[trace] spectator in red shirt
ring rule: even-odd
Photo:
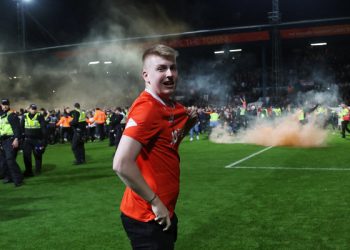
[[[123,225],[134,249],[174,249],[177,233],[177,218],[174,211],[179,192],[179,178],[180,174],[178,148],[181,141],[190,128],[195,124],[197,117],[195,110],[186,110],[184,106],[172,100],[178,77],[176,62],[177,52],[172,48],[162,45],[155,45],[145,51],[142,58],[143,62],[143,68],[142,75],[145,82],[145,89],[135,101],[130,109],[126,126],[114,158],[113,169],[127,186],[121,204],[121,216]]]

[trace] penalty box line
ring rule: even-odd
[[[297,170],[316,171],[350,171],[350,168],[320,168],[300,167],[302,168],[294,167],[267,167],[241,166],[237,166],[238,164],[247,160],[268,150],[274,147],[275,146],[270,146],[266,148],[265,148],[262,150],[252,154],[242,159],[230,164],[224,167],[226,168],[245,169],[252,169],[271,170]]]
[[[306,167],[302,168],[284,167],[252,167],[246,166],[248,167],[242,166],[237,166],[232,168],[239,169],[253,169],[270,170],[303,170],[310,171],[308,170],[315,171],[350,171],[350,168],[314,168]]]
[[[240,163],[245,161],[249,159],[266,151],[274,147],[275,146],[270,146],[266,148],[264,148],[264,149],[250,155],[242,159],[230,164],[224,167],[227,168],[234,168],[234,166],[238,165]],[[235,168],[237,168],[236,166]]]

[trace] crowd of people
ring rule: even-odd
[[[126,122],[128,108],[102,109],[98,108],[81,111],[79,103],[75,103],[73,109],[67,106],[62,111],[58,109],[47,111],[43,108],[39,109],[34,103],[25,108],[13,113],[18,119],[18,131],[14,130],[14,138],[18,138],[19,145],[18,149],[23,151],[25,170],[22,176],[30,177],[41,174],[42,162],[42,156],[48,144],[65,143],[71,143],[73,152],[76,160],[72,164],[79,165],[85,163],[85,154],[84,143],[89,142],[108,140],[108,145],[118,147]],[[198,116],[198,121],[189,132],[190,141],[199,140],[199,135],[209,133],[215,127],[219,125],[226,127],[229,134],[233,134],[248,127],[250,123],[261,120],[272,120],[283,115],[294,113],[302,124],[306,123],[311,113],[314,120],[323,128],[329,127],[340,131],[343,138],[350,132],[348,128],[349,118],[349,107],[343,103],[337,108],[319,106],[309,107],[295,106],[247,104],[245,98],[240,98],[240,104],[220,107],[208,106],[204,107],[192,106],[187,108],[195,110]],[[14,161],[10,161],[10,168],[6,167],[6,152],[0,158],[0,176],[7,183],[22,184],[21,177],[16,177],[20,173]],[[2,99],[2,117],[9,105],[9,99]],[[3,141],[8,137],[1,134],[2,152],[9,151]],[[33,172],[32,161],[32,153],[35,160],[35,169]],[[4,173],[6,169],[13,172],[12,176]]]
[[[346,138],[346,132],[350,133],[348,126],[350,116],[349,107],[343,102],[337,107],[328,107],[318,104],[296,105],[268,105],[248,104],[241,99],[242,103],[241,105],[237,105],[218,107],[201,107],[193,106],[189,108],[196,110],[198,114],[198,121],[194,127],[190,130],[190,141],[194,141],[194,138],[199,139],[199,134],[206,133],[210,134],[212,129],[218,126],[226,127],[228,134],[234,134],[246,129],[252,124],[258,122],[271,121],[283,116],[291,115],[303,125],[311,121],[317,126],[324,129],[329,128],[335,131],[340,131],[341,137]]]
[[[74,165],[86,164],[84,143],[98,140],[102,141],[108,138],[109,146],[118,146],[124,128],[127,114],[127,109],[119,108],[101,110],[99,107],[92,110],[82,110],[79,103],[75,103],[73,109],[67,106],[62,111],[58,109],[47,111],[43,108],[39,109],[36,104],[31,104],[25,109],[21,109],[17,111],[10,109],[10,99],[5,98],[1,100],[0,118],[0,177],[5,184],[12,183],[17,187],[23,185],[23,178],[41,174],[42,166],[42,157],[48,144],[63,143],[71,143],[72,150],[75,158]],[[23,151],[23,160],[25,169],[23,174],[16,160],[18,151]],[[34,156],[35,162],[33,171],[32,156]]]
[[[85,142],[93,142],[97,140],[104,141],[102,140],[109,139],[109,146],[118,146],[118,138],[120,138],[120,134],[125,126],[127,111],[129,109],[119,107],[102,109],[98,107],[94,109],[83,110],[85,119],[83,120],[86,122],[85,127],[86,132],[84,136]],[[65,107],[62,111],[58,109],[47,111],[44,109],[39,110],[45,118],[48,130],[48,144],[71,142],[73,135],[73,127],[70,125],[73,118],[71,114],[73,110],[69,107]]]

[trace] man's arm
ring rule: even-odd
[[[38,119],[40,124],[40,128],[42,133],[42,137],[43,143],[46,147],[48,135],[47,126],[46,122],[43,116],[41,115],[40,114]]]
[[[12,113],[8,116],[8,120],[12,128],[14,134],[14,138],[15,138],[12,144],[13,148],[18,148],[19,144],[19,140],[22,136],[22,132],[20,125],[20,121],[18,117],[15,113]]]
[[[167,230],[170,227],[171,223],[168,209],[166,207],[156,194],[152,190],[148,185],[142,175],[136,163],[136,159],[141,150],[142,146],[139,142],[130,137],[123,135],[120,142],[113,161],[113,169],[120,178],[124,183],[124,184],[130,188],[142,198],[150,203],[152,207],[152,210],[156,216],[155,220],[160,224],[165,226],[163,230]]]
[[[24,114],[22,119],[19,119],[20,123],[21,134],[21,138],[25,137],[24,136],[25,126],[25,118],[26,118],[25,114]]]
[[[80,113],[74,110],[74,111],[71,112],[70,115],[73,119],[70,121],[70,125],[74,127],[75,125],[76,127],[79,121],[79,119]]]

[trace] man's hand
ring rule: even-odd
[[[140,196],[147,201],[152,196],[153,198],[154,192],[150,188],[146,182],[141,174],[139,169],[136,164],[136,158],[140,151],[142,147],[141,143],[130,137],[123,135],[115,155],[113,163],[113,168],[124,183]],[[169,229],[171,223],[168,209],[166,207],[157,195],[156,197],[148,202],[152,205],[152,210],[156,217],[155,220],[160,225],[164,226],[164,231]]]
[[[188,108],[187,111],[187,115],[189,118],[186,123],[184,127],[184,131],[183,135],[184,137],[197,122],[198,120],[198,114],[196,109],[192,108]]]
[[[195,123],[196,122],[198,118],[198,114],[196,109],[192,108],[188,108],[190,109],[187,109],[187,114],[189,117],[189,121],[190,119],[193,123],[194,125]]]
[[[19,144],[18,138],[15,138],[12,143],[12,147],[15,149],[18,148]]]
[[[160,225],[164,227],[163,230],[164,231],[168,230],[170,228],[171,224],[171,222],[168,209],[166,207],[159,198],[158,196],[151,202],[152,210],[156,216],[155,221]]]

